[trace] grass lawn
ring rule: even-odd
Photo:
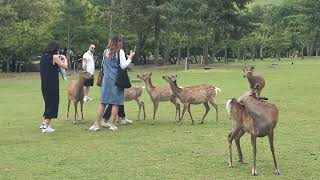
[[[229,169],[227,161],[227,136],[231,129],[231,123],[225,109],[225,103],[229,97],[238,97],[248,90],[249,84],[242,76],[241,66],[246,62],[238,62],[227,65],[219,64],[211,65],[212,69],[204,71],[198,66],[192,65],[193,70],[184,71],[182,67],[172,66],[165,68],[144,68],[138,67],[130,73],[131,79],[136,79],[136,74],[153,71],[153,84],[160,86],[169,86],[160,76],[170,74],[178,74],[178,85],[185,87],[202,83],[213,84],[222,89],[222,93],[217,96],[216,101],[219,106],[219,122],[215,122],[215,112],[213,106],[203,125],[199,124],[205,109],[202,105],[192,106],[191,110],[195,119],[195,125],[191,125],[190,117],[186,113],[182,126],[177,126],[174,122],[175,109],[171,103],[167,102],[160,103],[156,120],[156,125],[151,125],[153,107],[147,92],[143,93],[147,116],[147,120],[137,120],[138,108],[136,102],[127,102],[125,107],[128,118],[134,121],[133,125],[119,126],[119,131],[115,132],[103,129],[98,132],[91,132],[87,130],[95,118],[95,114],[98,106],[100,90],[96,85],[90,93],[94,100],[86,103],[84,108],[85,124],[74,125],[70,121],[65,121],[67,104],[66,95],[66,81],[60,81],[60,100],[59,119],[52,123],[57,132],[50,134],[44,134],[40,132],[39,127],[43,110],[43,101],[41,96],[39,74],[35,73],[11,75],[0,74],[0,90],[1,94],[0,103],[0,179],[319,179],[320,173],[320,122],[319,117],[320,98],[319,94],[320,84],[320,59],[284,60],[280,62],[270,60],[247,62],[256,65],[256,71],[264,76],[267,83],[262,95],[267,97],[278,106],[280,113],[279,121],[275,131],[275,150],[280,169],[281,175],[276,177],[273,173],[273,162],[267,137],[257,139],[257,177],[251,177],[252,157],[252,150],[249,134],[244,135],[241,142],[244,159],[249,163],[245,165],[238,164],[235,143],[233,149],[235,168]],[[134,86],[145,86],[142,82]],[[272,62],[279,64],[271,67]],[[73,114],[73,106],[70,113]]]

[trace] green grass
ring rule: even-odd
[[[266,96],[280,108],[280,116],[278,124],[275,130],[275,150],[282,176],[273,176],[273,162],[267,138],[258,138],[257,149],[257,177],[251,177],[252,157],[252,149],[249,135],[244,135],[241,142],[244,157],[248,165],[239,165],[235,145],[233,148],[235,168],[228,168],[227,157],[227,135],[231,129],[231,122],[228,117],[225,108],[225,101],[231,97],[238,97],[248,90],[248,81],[242,77],[242,72],[240,68],[245,62],[239,62],[227,65],[219,64],[212,65],[212,70],[205,71],[193,65],[193,70],[183,72],[182,67],[173,66],[166,68],[151,68],[147,69],[137,68],[130,74],[133,80],[137,73],[153,71],[153,84],[161,86],[169,85],[160,76],[168,74],[178,74],[178,85],[185,87],[201,83],[214,84],[222,89],[216,100],[220,109],[219,122],[215,122],[215,113],[212,107],[208,115],[204,125],[199,124],[204,111],[203,105],[192,106],[192,112],[196,122],[193,126],[187,113],[181,126],[174,125],[174,115],[175,111],[173,105],[167,102],[160,103],[157,115],[156,125],[152,126],[151,121],[153,107],[146,90],[142,96],[146,106],[147,120],[136,120],[138,108],[135,102],[126,102],[126,113],[128,118],[134,120],[134,125],[119,126],[119,132],[111,132],[105,129],[98,132],[88,132],[88,128],[95,118],[100,90],[95,86],[90,93],[95,100],[85,103],[85,124],[73,125],[70,120],[65,122],[66,110],[66,88],[67,82],[61,80],[59,119],[52,123],[57,132],[50,134],[42,134],[38,128],[40,124],[43,108],[43,102],[40,89],[39,74],[24,74],[13,77],[6,77],[0,74],[0,90],[1,94],[0,103],[0,179],[318,179],[320,175],[319,169],[320,141],[320,125],[319,116],[320,98],[319,94],[320,84],[320,59],[307,59],[303,60],[285,60],[280,62],[268,60],[252,62],[246,62],[256,65],[256,71],[264,76],[267,83],[262,95]],[[279,63],[278,67],[269,67],[273,63]]]

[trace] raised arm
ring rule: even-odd
[[[128,59],[126,59],[125,53],[121,48],[120,53],[120,67],[123,69],[127,68],[132,61],[133,55],[134,57],[135,52],[132,52],[131,50],[129,57],[128,55]]]
[[[63,68],[66,69],[68,68],[68,62],[67,58],[63,55],[54,55],[53,58],[53,65],[57,64],[58,66]]]

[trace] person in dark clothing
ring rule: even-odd
[[[59,78],[58,74],[59,70],[59,67],[67,69],[68,65],[68,62],[65,56],[58,54],[59,47],[59,43],[54,40],[49,42],[41,58],[40,65],[41,89],[45,105],[44,109],[42,125],[40,127],[42,131],[46,133],[49,132],[54,132],[55,130],[51,128],[50,123],[51,119],[58,117],[59,95]]]

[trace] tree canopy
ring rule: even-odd
[[[30,62],[38,57],[51,39],[57,39],[63,48],[69,49],[76,53],[81,53],[85,52],[89,44],[94,43],[97,47],[97,56],[101,55],[111,35],[117,33],[123,35],[128,49],[137,48],[137,63],[143,63],[170,64],[179,63],[182,58],[189,58],[198,61],[197,57],[202,56],[205,63],[223,60],[227,63],[229,59],[238,59],[274,57],[279,59],[283,57],[298,57],[318,55],[320,44],[320,0],[284,0],[280,3],[270,4],[253,3],[249,0],[138,0],[134,1],[126,0],[21,0],[0,0],[0,63],[7,68],[16,61]]]

